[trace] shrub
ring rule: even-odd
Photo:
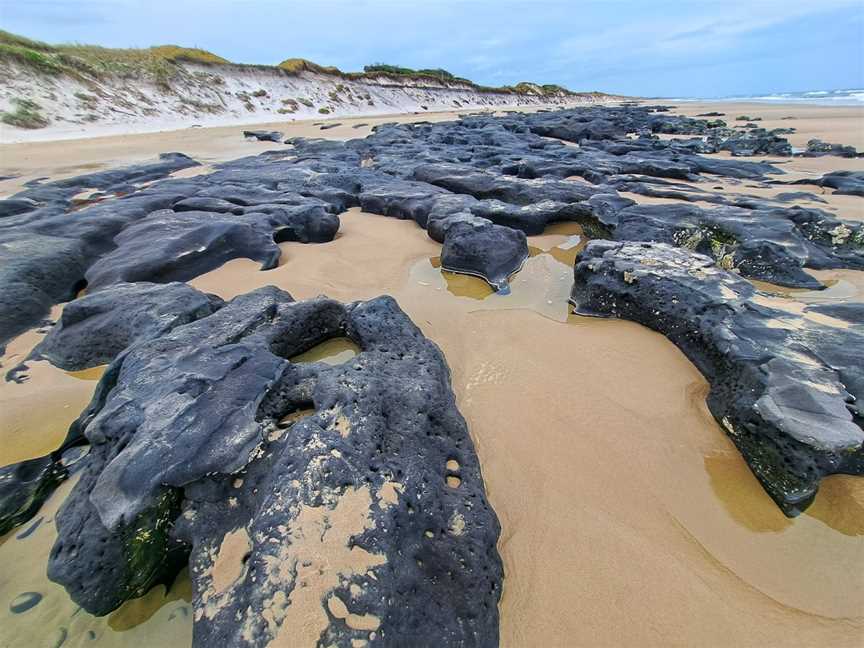
[[[0,121],[9,125],[27,129],[36,129],[45,127],[49,125],[50,121],[40,113],[41,106],[32,100],[26,99],[16,98],[11,101],[15,106],[15,112],[3,112],[0,115]]]

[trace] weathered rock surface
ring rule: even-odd
[[[189,557],[194,590],[195,645],[263,646],[276,639],[290,643],[310,640],[339,645],[362,639],[381,646],[401,642],[443,645],[497,645],[502,568],[496,549],[499,526],[484,494],[477,459],[464,421],[456,409],[444,358],[388,297],[346,305],[324,298],[295,303],[288,294],[270,286],[236,298],[212,314],[130,347],[109,366],[81,423],[92,447],[81,478],[57,516],[58,538],[48,572],[86,610],[103,615],[158,582],[170,580]],[[347,335],[362,351],[343,365],[293,364],[289,359],[323,341]]]
[[[67,475],[67,471],[61,463],[50,456],[46,456],[3,467],[0,467],[0,536],[4,535],[14,528],[24,523],[33,517],[47,497]]]
[[[746,275],[800,287],[816,287],[800,268],[861,267],[861,225],[842,221],[825,211],[792,207],[786,201],[705,191],[690,184],[709,174],[764,183],[783,172],[771,163],[706,157],[727,145],[786,155],[780,131],[735,131],[708,121],[675,116],[656,107],[595,107],[500,117],[470,116],[451,123],[385,124],[367,138],[344,142],[297,138],[286,141],[291,146],[219,165],[214,172],[183,179],[162,179],[166,174],[198,163],[180,154],[167,154],[157,163],[38,184],[0,205],[0,246],[27,248],[26,260],[13,250],[1,269],[0,306],[9,313],[0,328],[0,343],[40,322],[52,304],[71,298],[86,282],[91,292],[119,282],[187,280],[238,256],[255,259],[266,269],[278,263],[280,241],[325,242],[335,237],[340,212],[355,205],[375,213],[414,220],[442,245],[452,223],[478,218],[531,235],[541,233],[551,222],[578,221],[589,236],[626,239],[635,236],[668,242],[690,242],[695,230],[709,230],[724,240],[734,240],[735,268]],[[663,216],[634,206],[619,227],[617,214],[633,206],[618,191],[710,203],[729,209],[675,208]],[[513,235],[484,236],[489,258],[512,250],[502,267],[518,268],[523,258],[521,246],[508,244]],[[856,173],[826,175],[820,183],[847,193],[863,193]],[[503,288],[499,275],[489,276],[490,269],[466,256],[459,268]],[[72,199],[84,189],[99,189],[104,201],[83,207]],[[693,136],[687,139],[657,139],[663,132]],[[553,136],[579,145],[570,147]],[[763,223],[752,230],[744,223]],[[504,230],[485,228],[486,234]]]
[[[857,224],[843,222],[821,210],[801,208],[747,209],[735,207],[720,207],[705,209],[685,204],[667,205],[638,205],[627,207],[617,213],[617,224],[613,229],[613,236],[620,240],[661,242],[688,248],[711,256],[724,268],[737,270],[746,276],[785,286],[820,289],[822,284],[803,271],[804,267],[820,269],[841,267],[864,268],[864,228]]]
[[[810,306],[770,297],[755,290],[750,283],[716,266],[711,258],[661,243],[632,243],[592,241],[576,262],[572,301],[580,314],[629,319],[663,333],[685,353],[712,385],[707,401],[711,412],[736,445],[765,489],[787,515],[795,516],[811,504],[823,476],[838,473],[864,474],[864,428],[864,368],[860,360],[860,349],[864,347],[864,305]]]
[[[159,210],[129,226],[114,239],[116,249],[95,262],[86,273],[87,284],[94,290],[120,282],[153,281],[184,281],[214,269],[231,259],[244,257],[259,261],[263,271],[277,266],[281,253],[276,241],[293,240],[331,240],[338,229],[339,218],[316,205],[298,207],[280,206],[266,211],[262,208],[240,215],[222,212]]]
[[[841,195],[852,195],[864,197],[864,172],[860,171],[837,171],[828,173],[817,179],[804,179],[793,182],[793,184],[814,184],[821,187],[826,187],[834,189],[836,194]]]
[[[807,150],[800,154],[805,157],[819,157],[827,155],[832,155],[849,158],[861,157],[863,155],[858,153],[855,147],[833,143],[827,143],[817,139],[810,139],[807,144]]]
[[[120,353],[135,342],[156,338],[181,325],[211,314],[225,303],[216,296],[204,294],[182,283],[155,284],[142,282],[116,284],[98,292],[86,295],[66,305],[59,320],[44,339],[34,350],[34,357],[48,360],[54,365],[68,371],[75,371],[109,363]]]
[[[0,468],[0,536],[4,535],[14,528],[27,522],[37,513],[44,502],[67,477],[78,470],[81,458],[86,455],[86,449],[80,446],[80,438],[73,438],[64,443],[59,449],[49,455],[6,466]]]
[[[284,136],[282,132],[278,131],[250,130],[244,130],[242,135],[246,138],[255,139],[259,141],[269,141],[278,143],[281,142]]]
[[[6,380],[20,380],[19,375],[26,370],[28,361],[44,359],[68,371],[76,371],[108,363],[128,347],[137,342],[158,337],[177,327],[215,312],[225,303],[217,296],[207,295],[181,283],[161,284],[136,283],[114,285],[102,291],[84,296],[68,304],[64,309],[60,319],[25,361],[7,373]],[[0,535],[10,528],[24,523],[34,515],[41,505],[67,476],[65,451],[84,442],[83,428],[92,412],[89,408],[70,428],[60,448],[46,456],[0,468]]]
[[[84,271],[93,260],[112,247],[111,238],[130,222],[166,205],[170,199],[158,191],[146,191],[122,200],[95,205],[77,212],[72,219],[67,214],[73,208],[72,198],[83,190],[93,188],[112,193],[135,190],[131,183],[149,182],[198,163],[181,154],[163,154],[157,163],[140,165],[45,183],[37,183],[13,198],[15,202],[35,203],[31,208],[0,219],[0,350],[13,337],[38,324],[48,313],[52,305],[72,298],[84,284]]]
[[[458,222],[447,229],[441,253],[441,265],[443,269],[466,274],[479,274],[497,291],[506,291],[508,278],[521,268],[528,256],[527,237],[520,231],[497,225],[485,220],[472,217],[467,220]]]

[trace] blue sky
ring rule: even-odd
[[[603,1],[555,0],[308,0],[302,2],[279,0],[0,0],[0,27],[49,42],[80,42],[116,46],[142,46],[170,43],[201,47],[238,62],[273,64],[290,57],[301,57],[353,71],[372,61],[414,67],[442,67],[483,84],[500,85],[526,80],[561,84],[576,90],[599,90],[646,96],[711,96],[864,87],[864,0],[607,0]]]

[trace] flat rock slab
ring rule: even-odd
[[[33,352],[35,358],[48,360],[54,365],[68,371],[76,371],[109,363],[120,353],[135,342],[156,338],[179,326],[211,314],[224,304],[223,300],[213,295],[204,294],[182,283],[155,284],[143,282],[115,284],[101,291],[86,295],[68,304],[64,309],[59,320]]]
[[[250,130],[243,130],[243,136],[248,139],[255,139],[259,141],[269,141],[277,143],[281,142],[284,136],[282,132],[278,131]]]
[[[770,496],[789,517],[809,507],[824,476],[836,473],[863,474],[864,368],[859,357],[864,344],[864,304],[809,306],[759,293],[750,283],[718,267],[710,257],[660,243],[631,243],[591,241],[576,262],[572,300],[579,314],[629,319],[663,333],[685,353],[712,385],[707,401],[711,411],[741,453]]]

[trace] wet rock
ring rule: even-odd
[[[0,349],[9,340],[32,327],[47,315],[53,304],[73,298],[81,286],[86,262],[85,248],[80,241],[38,234],[22,235],[11,235],[0,238],[0,319]]]
[[[827,203],[827,201],[820,197],[812,193],[800,191],[798,192],[784,192],[776,195],[774,199],[784,202],[809,201],[814,202]]]
[[[154,284],[142,282],[116,284],[97,292],[86,295],[68,304],[57,323],[34,351],[34,356],[42,358],[67,371],[75,371],[109,363],[122,351],[136,342],[155,338],[177,327],[215,312],[224,302],[216,296],[204,294],[183,283]]]
[[[40,205],[36,208],[0,219],[0,349],[13,337],[36,325],[47,316],[52,305],[72,298],[85,283],[84,272],[91,262],[113,246],[112,238],[126,225],[155,209],[163,208],[178,198],[168,191],[146,190],[127,199],[107,202],[75,212],[75,218],[70,218],[67,212],[72,208],[71,198],[85,188],[102,188],[112,191],[116,186],[134,181],[144,182],[161,178],[174,171],[196,165],[194,160],[179,154],[161,155],[159,162],[90,174],[48,183],[38,183],[15,196],[16,200],[34,201]]]
[[[282,132],[278,131],[250,130],[243,130],[243,136],[248,139],[255,139],[259,141],[268,141],[277,143],[281,142],[284,136]]]
[[[42,594],[35,592],[24,592],[16,597],[9,605],[9,610],[14,614],[20,614],[25,612],[39,604],[43,598]]]
[[[661,243],[631,243],[592,241],[576,262],[572,300],[580,314],[629,319],[663,333],[685,353],[712,385],[707,405],[771,497],[789,517],[797,515],[811,504],[823,476],[842,472],[863,473],[862,455],[863,436],[861,403],[864,373],[857,357],[864,340],[860,306],[839,313],[823,306],[806,306],[764,295],[743,279],[716,266],[711,258]]]
[[[839,220],[823,210],[799,208],[749,209],[726,207],[707,209],[685,204],[665,205],[635,205],[617,212],[613,237],[618,240],[662,242],[687,248],[712,256],[723,268],[735,269],[747,276],[785,286],[815,289],[821,289],[822,285],[805,272],[803,268],[851,267],[864,269],[864,230],[859,224]]]
[[[156,282],[185,281],[216,268],[231,259],[245,257],[261,262],[262,270],[276,267],[281,254],[277,241],[312,241],[331,240],[338,229],[339,219],[319,206],[313,205],[247,212],[241,215],[213,212],[160,210],[124,229],[114,240],[116,249],[95,262],[86,273],[87,285],[95,289],[121,282],[152,281]]]
[[[525,180],[513,177],[476,171],[468,167],[452,164],[421,165],[414,170],[414,179],[444,188],[455,193],[466,194],[478,199],[493,199],[517,205],[528,205],[548,200],[559,202],[578,202],[588,198],[597,191],[578,183],[552,180]]]
[[[808,141],[806,150],[800,154],[804,157],[818,157],[826,155],[833,155],[848,158],[854,158],[860,156],[855,147],[837,144],[826,143],[818,139],[812,139]]]
[[[841,195],[852,195],[864,197],[864,171],[838,171],[828,173],[817,179],[804,179],[792,182],[795,184],[814,184],[821,187],[826,187],[834,189],[834,193]]]
[[[17,215],[26,212],[31,211],[40,205],[34,200],[26,198],[9,198],[0,200],[0,218]]]
[[[441,255],[441,265],[443,269],[455,272],[479,276],[486,280],[497,292],[508,292],[508,278],[520,269],[528,257],[527,237],[520,231],[497,225],[483,219],[471,218],[454,223],[446,230]]]
[[[751,129],[746,135],[713,121],[676,116],[657,107],[590,107],[544,113],[466,116],[457,122],[379,125],[368,138],[347,141],[295,138],[288,141],[293,146],[220,164],[212,172],[182,179],[163,176],[198,163],[177,153],[163,156],[158,162],[47,183],[35,183],[13,199],[37,202],[35,208],[0,219],[0,245],[22,241],[40,253],[36,271],[16,263],[1,270],[0,304],[12,314],[2,319],[0,342],[39,323],[51,305],[70,297],[88,280],[91,290],[126,281],[164,282],[190,279],[232,258],[247,257],[271,268],[279,259],[279,241],[321,242],[332,240],[338,226],[338,214],[357,205],[370,212],[414,220],[441,243],[450,224],[472,216],[531,235],[541,233],[550,222],[579,222],[590,236],[629,238],[615,226],[624,207],[619,191],[709,203],[753,211],[749,218],[733,210],[698,217],[727,233],[734,229],[739,252],[751,251],[737,268],[761,268],[777,260],[785,265],[774,273],[758,270],[760,279],[770,276],[796,286],[811,286],[800,267],[858,267],[853,235],[835,251],[830,232],[846,224],[815,212],[801,213],[778,202],[751,196],[707,192],[687,183],[699,181],[706,174],[762,182],[782,174],[780,167],[764,162],[712,158],[703,154],[729,147],[738,153],[787,155],[787,144],[780,130]],[[672,218],[644,217],[658,233],[655,239],[675,242],[681,229]],[[109,198],[71,214],[75,193],[94,188]],[[853,175],[824,177],[824,186],[856,193],[860,179]],[[741,223],[758,221],[766,210],[772,211],[770,238],[748,233]],[[40,237],[68,239],[58,245]],[[661,133],[690,137],[659,139]],[[566,146],[556,136],[579,145]]]
[[[385,645],[391,638],[442,645],[497,645],[502,568],[496,549],[499,525],[485,498],[478,462],[464,421],[457,411],[444,358],[388,297],[346,305],[324,298],[295,303],[288,294],[269,286],[238,297],[210,315],[129,348],[117,357],[103,378],[86,417],[86,435],[92,447],[84,473],[57,516],[58,538],[49,563],[49,577],[65,586],[75,601],[93,613],[104,614],[158,582],[172,578],[189,556],[194,591],[195,645],[265,646],[275,639],[346,644],[355,639]],[[287,359],[340,335],[350,338],[362,351],[343,365],[292,363]]]
[[[774,131],[767,131],[758,128],[752,123],[753,130],[740,136],[727,138],[719,145],[719,149],[728,151],[734,156],[774,155],[783,156],[792,156],[792,147],[787,140]]]
[[[28,188],[12,197],[16,199],[31,199],[43,205],[68,205],[72,197],[86,190],[100,190],[106,193],[116,194],[125,189],[131,189],[136,184],[146,183],[164,178],[172,173],[199,165],[197,161],[181,153],[161,153],[157,162],[139,164],[96,172],[48,182],[28,183]]]
[[[31,519],[37,512],[44,501],[65,478],[67,474],[66,468],[49,456],[0,467],[0,536]]]

